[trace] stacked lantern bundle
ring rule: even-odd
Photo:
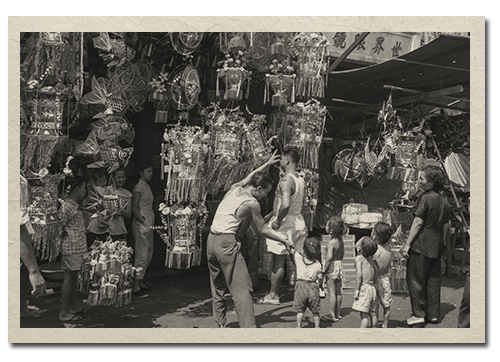
[[[126,241],[122,240],[113,241],[109,237],[106,242],[95,241],[90,250],[84,257],[84,264],[80,273],[80,283],[79,288],[82,293],[88,293],[87,304],[91,306],[112,306],[119,307],[130,304],[131,301],[132,285],[135,269],[130,262],[133,249],[127,246]]]
[[[200,264],[201,260],[201,234],[207,218],[207,211],[204,203],[206,198],[205,183],[205,166],[207,162],[208,150],[207,140],[209,136],[199,127],[184,126],[176,125],[165,130],[162,148],[166,153],[162,153],[162,165],[166,160],[166,171],[168,179],[165,192],[165,203],[161,204],[159,209],[162,222],[161,226],[155,228],[167,245],[165,265],[169,268],[180,269],[187,269]],[[199,246],[196,244],[199,239]]]
[[[403,231],[401,224],[391,238],[392,262],[392,266],[391,283],[393,292],[398,293],[406,293],[408,290],[406,282],[406,260],[399,252],[400,249],[404,244],[407,238],[409,230]]]

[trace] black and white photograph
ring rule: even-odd
[[[251,17],[222,24],[224,17],[187,19],[182,17],[114,18],[111,26],[99,25],[99,17],[77,18],[56,25],[50,21],[34,27],[28,17],[9,17],[9,201],[9,255],[9,343],[165,343],[161,336],[172,336],[168,343],[197,343],[189,339],[202,333],[204,343],[431,343],[485,343],[485,218],[484,17],[424,18],[426,26],[408,17],[407,28],[385,26],[376,17],[355,27],[352,18],[337,22],[326,17],[292,26],[285,16],[253,23]],[[384,341],[384,335],[399,336],[400,340]],[[318,334],[308,329],[338,329]],[[245,333],[219,330],[249,328]]]

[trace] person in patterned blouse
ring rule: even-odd
[[[76,322],[82,319],[78,314],[84,311],[83,307],[78,305],[76,298],[76,293],[78,277],[83,261],[83,255],[87,250],[85,221],[80,205],[86,196],[86,183],[84,179],[80,177],[68,177],[65,181],[63,191],[67,196],[59,211],[59,217],[62,223],[61,254],[62,267],[64,270],[64,278],[62,288],[62,304],[59,316],[59,321],[67,323]]]

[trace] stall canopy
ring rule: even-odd
[[[442,35],[428,44],[404,55],[379,64],[356,69],[331,72],[328,77],[327,89],[325,95],[325,102],[335,122],[353,125],[367,119],[375,119],[383,103],[392,91],[393,105],[401,117],[414,119],[426,115],[434,109],[448,109],[458,113],[470,111],[470,38],[463,36]]]

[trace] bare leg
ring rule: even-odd
[[[314,314],[313,316],[315,327],[316,328],[320,328],[320,315],[318,314]]]
[[[360,312],[361,323],[360,324],[360,328],[368,328],[369,319],[368,318],[368,313]]]
[[[335,309],[337,304],[337,300],[335,290],[335,281],[333,280],[328,279],[327,281],[328,295],[329,315],[333,318],[335,318]]]
[[[271,286],[270,290],[269,297],[273,299],[279,298],[279,287],[284,276],[285,271],[284,267],[286,258],[286,255],[279,255],[273,254],[273,262],[271,276]]]
[[[60,320],[68,320],[73,316],[70,312],[73,306],[74,300],[75,300],[78,271],[74,271],[66,270],[65,273],[61,293],[62,299],[62,303],[60,312],[59,317]]]
[[[371,323],[371,328],[377,328],[378,318],[377,313],[371,312],[370,311]]]
[[[133,281],[132,290],[135,292],[139,291],[140,289],[141,291],[140,284],[140,279],[134,279]]]
[[[342,299],[342,280],[336,280],[335,283],[335,292],[336,298],[335,311],[334,318],[339,319],[341,318],[340,311],[341,311]]]
[[[305,313],[297,313],[297,328],[302,328],[302,322],[304,314]]]
[[[383,328],[388,328],[388,325],[390,317],[390,307],[385,308],[384,306],[384,315]]]

